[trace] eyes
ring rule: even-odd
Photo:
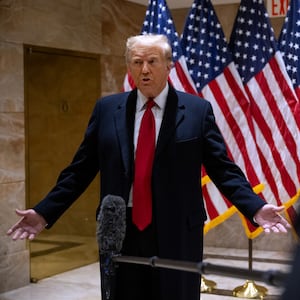
[[[137,59],[133,58],[131,62],[132,66],[137,67],[142,67],[144,64],[145,63],[150,66],[154,66],[159,64],[159,60],[156,58],[151,58],[147,60]]]

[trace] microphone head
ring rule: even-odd
[[[123,241],[125,237],[126,227],[126,207],[124,199],[118,196],[110,195],[106,195],[103,199],[101,204],[99,213],[97,217],[97,238],[99,249],[101,254],[105,254],[113,252],[118,253],[120,252],[122,247]]]

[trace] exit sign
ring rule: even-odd
[[[289,0],[267,0],[267,8],[269,16],[270,17],[285,17],[288,8],[289,2]]]

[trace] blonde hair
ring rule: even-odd
[[[143,35],[138,35],[127,38],[126,47],[125,57],[127,65],[130,61],[131,57],[131,52],[137,45],[148,46],[155,46],[161,48],[165,57],[168,61],[172,62],[172,49],[168,39],[165,35],[161,34],[145,34]]]

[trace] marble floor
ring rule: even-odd
[[[30,300],[34,299],[51,300],[101,300],[100,289],[99,264],[96,262],[39,280],[24,287],[4,293],[0,294],[0,300]],[[201,300],[232,300],[235,298],[251,298],[246,295],[254,295],[253,288],[258,287],[258,290],[264,290],[254,298],[272,300],[277,300],[282,292],[281,288],[271,286],[263,282],[250,282],[247,288],[252,288],[251,293],[245,292],[246,297],[241,296],[233,297],[233,290],[237,288],[244,290],[243,286],[248,282],[244,279],[219,276],[211,274],[207,274],[203,283],[213,281],[216,285],[212,290],[202,293]],[[248,250],[217,248],[209,247],[205,249],[205,261],[209,262],[215,265],[222,265],[246,269],[248,268]],[[253,251],[253,261],[252,266],[253,270],[259,270],[263,271],[270,270],[279,270],[287,273],[289,269],[290,257],[285,253],[269,251]],[[209,288],[212,285],[208,284]]]

